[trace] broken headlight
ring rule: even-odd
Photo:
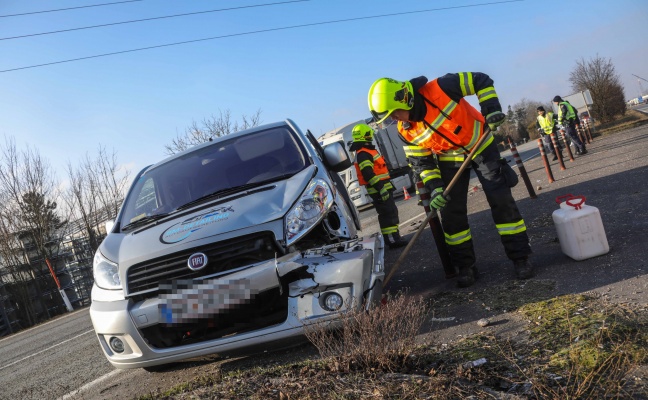
[[[330,208],[333,202],[333,195],[329,186],[323,179],[316,179],[311,182],[297,202],[288,213],[285,218],[286,244],[290,245],[306,234],[322,220]]]

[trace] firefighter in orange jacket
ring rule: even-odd
[[[365,124],[356,124],[352,130],[353,142],[348,150],[355,151],[355,159],[354,164],[360,185],[364,185],[372,200],[373,204],[378,214],[378,220],[385,243],[391,248],[404,247],[408,243],[400,236],[398,227],[399,221],[398,210],[393,197],[394,190],[384,158],[378,152],[372,142],[374,134],[373,129]]]
[[[449,184],[467,155],[484,133],[489,135],[477,151],[470,165],[481,183],[491,209],[491,213],[507,256],[512,259],[517,279],[529,279],[533,274],[533,268],[528,259],[531,252],[525,224],[510,190],[517,182],[517,175],[500,155],[491,132],[484,132],[484,126],[487,122],[492,133],[505,119],[491,77],[478,71],[444,75],[431,81],[423,76],[404,82],[388,78],[381,78],[374,82],[369,91],[368,98],[369,107],[376,122],[380,123],[389,117],[397,121],[400,134],[409,145],[404,148],[415,170],[431,194],[431,206],[440,211],[445,238],[453,265],[459,272],[457,283],[460,288],[474,284],[478,274],[475,264],[475,255],[467,214],[467,196],[470,177],[470,168],[465,170],[447,197],[443,196],[444,187]],[[478,96],[481,112],[470,105],[463,97],[474,94]]]

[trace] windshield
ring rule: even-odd
[[[123,226],[146,217],[169,213],[186,204],[217,192],[229,193],[227,189],[237,187],[248,188],[279,177],[292,176],[306,167],[306,160],[302,148],[290,130],[285,127],[277,127],[218,142],[210,146],[201,148],[154,168],[140,176],[128,197],[121,220]]]

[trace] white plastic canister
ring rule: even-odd
[[[554,211],[552,216],[557,232],[562,251],[568,256],[576,260],[582,260],[608,253],[609,247],[600,214],[599,210],[595,207],[586,205],[584,196],[577,196],[567,195],[556,198],[556,202],[560,204],[560,209]]]

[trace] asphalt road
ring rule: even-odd
[[[644,103],[645,104],[638,105],[633,107],[634,110],[639,111],[643,113],[648,114],[648,104]]]
[[[550,163],[555,181],[550,184],[541,159],[536,154],[537,144],[528,143],[518,147],[533,189],[537,196],[534,200],[522,181],[512,190],[527,226],[533,252],[531,259],[536,268],[534,280],[546,282],[554,288],[545,295],[549,298],[570,293],[596,293],[613,302],[628,303],[644,308],[648,306],[648,172],[648,126],[644,126],[602,137],[595,136],[593,142],[587,145],[588,154],[576,157],[573,162],[565,161],[566,170],[561,170],[556,161]],[[445,280],[429,229],[425,230],[399,270],[385,289],[393,291],[408,289],[410,293],[431,296],[446,292],[477,292],[515,280],[512,264],[505,256],[484,195],[478,190],[469,197],[469,217],[480,276],[476,284],[469,288],[457,289],[454,280]],[[580,261],[573,260],[562,252],[552,217],[553,212],[559,208],[554,199],[565,194],[586,195],[586,203],[599,209],[610,248],[608,254]],[[505,321],[510,317],[497,314],[478,304],[464,305],[445,311],[445,315],[455,319],[450,322],[438,324],[432,328],[440,339],[448,340],[482,330],[474,323],[481,318]],[[386,265],[392,264],[401,252],[387,252]],[[506,323],[498,327],[505,330]]]
[[[524,144],[518,148],[538,198],[531,199],[522,179],[514,189],[514,194],[526,223],[534,252],[532,260],[536,268],[535,280],[552,281],[555,287],[548,297],[571,293],[598,292],[613,301],[634,303],[645,308],[648,304],[648,126],[596,138],[588,147],[589,154],[578,158],[573,162],[565,161],[566,170],[559,170],[557,162],[551,162],[555,182],[549,183],[535,142]],[[0,340],[0,399],[125,399],[162,391],[205,373],[214,372],[220,368],[214,358],[177,364],[167,371],[152,373],[141,370],[116,370],[105,360],[93,332],[87,308]],[[412,294],[433,295],[446,292],[483,290],[491,286],[514,280],[512,264],[505,257],[484,196],[473,179],[469,200],[470,220],[481,277],[472,288],[457,289],[453,280],[445,280],[430,230],[426,228],[385,289],[392,291],[407,290]],[[599,208],[611,250],[605,255],[581,261],[574,261],[562,253],[551,217],[552,212],[557,209],[555,197],[568,193],[587,196],[587,204]],[[480,330],[474,322],[484,317],[507,321],[506,315],[472,305],[461,305],[446,312],[458,318],[429,327],[441,341]],[[398,201],[402,235],[411,238],[424,218],[423,209],[416,204],[416,197],[406,201],[401,197]],[[364,233],[369,234],[379,230],[374,209],[369,209],[361,212]],[[392,265],[404,249],[386,252],[386,266]],[[510,159],[510,152],[504,152],[503,156]],[[504,322],[497,329],[507,329]]]
[[[46,323],[0,340],[0,399],[53,399],[68,393],[101,376],[110,373],[113,369],[101,352],[86,308],[55,319]]]

